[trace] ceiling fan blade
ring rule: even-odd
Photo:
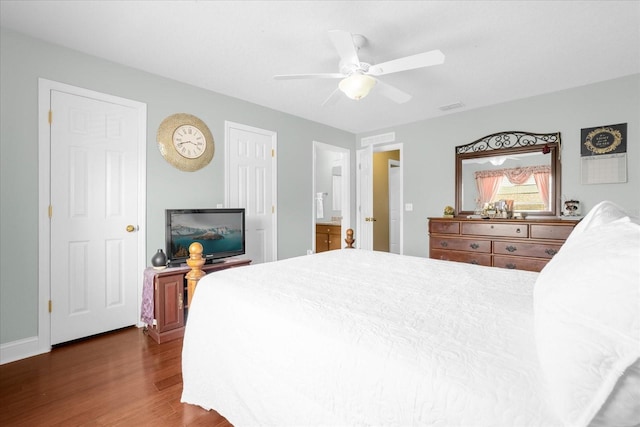
[[[427,52],[401,58],[374,65],[370,67],[367,73],[374,76],[382,75],[419,68],[442,64],[445,58],[444,54],[439,49]]]
[[[330,106],[334,105],[339,101],[342,96],[342,92],[337,87],[321,105],[324,107],[325,106]]]
[[[360,63],[357,53],[358,50],[354,43],[352,34],[348,32],[340,30],[329,30],[329,36],[335,47],[340,57],[342,63],[346,65],[350,65],[352,64],[359,65]]]
[[[317,78],[336,79],[345,77],[345,75],[338,73],[317,73],[315,74],[299,74],[277,75],[273,78],[277,80],[294,79],[300,79]]]
[[[386,97],[399,104],[405,103],[409,101],[412,97],[412,96],[401,90],[395,87],[380,80],[377,80],[376,89],[377,92]]]

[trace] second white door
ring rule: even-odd
[[[275,175],[277,137],[275,132],[269,131],[231,122],[225,122],[225,164],[226,182],[225,201],[227,207],[235,207],[246,208],[246,255],[254,264],[273,261],[277,260],[276,241],[276,182]]]

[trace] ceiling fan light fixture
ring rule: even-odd
[[[339,85],[339,89],[347,95],[350,99],[359,100],[367,96],[376,83],[376,79],[368,75],[359,73],[354,73],[340,81]]]

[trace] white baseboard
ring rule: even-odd
[[[0,345],[0,365],[16,361],[22,359],[45,353],[50,351],[50,348],[43,348],[40,346],[38,337],[35,336],[11,342]]]

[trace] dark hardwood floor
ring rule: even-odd
[[[182,338],[159,345],[145,335],[141,329],[132,327],[54,348],[51,352],[0,366],[0,426],[201,426],[230,427],[230,423],[215,411],[206,411],[200,407],[179,403],[182,390],[181,361]]]

